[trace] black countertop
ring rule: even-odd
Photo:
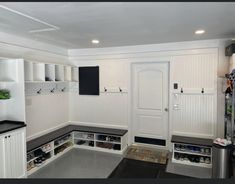
[[[31,151],[43,145],[44,144],[48,143],[60,137],[73,131],[89,132],[94,133],[109,134],[118,136],[122,136],[126,134],[127,132],[127,130],[119,129],[103,128],[97,127],[84,126],[76,125],[70,125],[66,126],[54,131],[27,142],[27,152]]]
[[[0,121],[0,134],[1,134],[17,129],[27,126],[26,125],[24,122],[17,121],[3,120],[5,121]]]
[[[182,136],[172,135],[171,143],[172,142],[186,144],[200,145],[207,146],[211,147],[213,143],[213,140],[211,139],[200,138],[192,137],[188,137]]]

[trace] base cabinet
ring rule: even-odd
[[[0,138],[0,162],[2,163],[0,166],[0,177],[3,178],[21,178],[26,177],[26,147],[25,128],[21,128],[1,135]]]

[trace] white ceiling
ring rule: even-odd
[[[235,37],[235,3],[227,3],[229,2],[217,3],[213,2],[209,3],[201,3],[197,2],[193,3],[175,3],[169,2],[165,3],[153,2],[136,2],[132,3],[118,2],[28,2],[1,2],[2,8],[0,6],[0,31],[5,32],[59,46],[69,49],[84,48],[123,46],[162,43],[205,39],[228,38]],[[196,29],[205,29],[206,33],[203,35],[194,35]],[[44,32],[30,33],[30,31],[40,29],[49,29],[54,30]],[[100,44],[96,46],[92,45],[91,40],[96,39],[100,40]]]

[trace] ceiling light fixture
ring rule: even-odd
[[[92,42],[94,44],[98,44],[99,42],[99,40],[95,39],[93,39]]]
[[[205,32],[205,30],[197,30],[196,29],[195,34],[204,34]]]

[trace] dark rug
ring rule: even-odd
[[[189,177],[165,172],[166,166],[165,164],[160,164],[142,161],[125,158],[124,158],[110,175],[109,178],[189,178]]]

